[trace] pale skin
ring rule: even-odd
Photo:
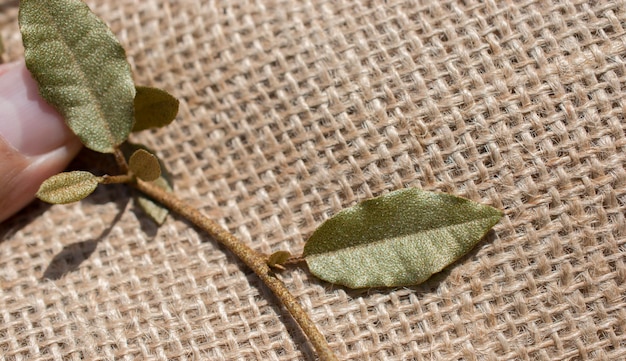
[[[0,65],[0,223],[13,215],[32,201],[42,181],[64,169],[81,148],[81,144],[77,137],[70,131],[59,114],[39,96],[37,85],[26,68],[23,60]]]

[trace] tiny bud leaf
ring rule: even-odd
[[[153,181],[157,179],[161,175],[161,171],[159,163],[157,157],[147,151],[143,149],[139,149],[130,156],[129,162],[129,167],[132,172],[139,178],[145,181]]]
[[[267,263],[269,267],[277,267],[281,265],[287,261],[291,256],[290,252],[284,251],[276,251],[269,256]]]
[[[49,178],[43,182],[36,194],[37,198],[49,203],[58,204],[63,204],[78,201],[88,196],[95,190],[98,185],[100,178],[89,172],[83,171],[74,171],[68,172],[60,173]]]
[[[167,92],[163,90],[156,88],[137,86],[134,100],[135,116],[135,123],[133,128],[133,132],[153,128],[166,126],[172,122],[177,116],[179,105],[179,101]]]
[[[429,192],[413,188],[393,192],[363,202],[340,212],[317,228],[305,245],[303,255],[312,273],[323,280],[352,288],[375,287],[386,287],[419,284],[468,252],[503,216],[500,210],[459,197],[447,194]]]

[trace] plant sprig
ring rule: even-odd
[[[166,182],[157,182],[161,177],[161,168],[157,157],[144,149],[136,149],[127,160],[120,147],[128,138],[130,132],[168,125],[177,116],[179,101],[163,90],[134,86],[132,74],[123,49],[108,27],[81,0],[24,0],[20,3],[19,20],[25,51],[26,65],[38,84],[41,95],[61,113],[70,128],[88,148],[98,152],[114,154],[121,174],[100,176],[84,171],[67,172],[56,175],[43,182],[37,194],[40,199],[53,203],[66,203],[78,201],[92,193],[99,184],[127,183],[191,221],[233,252],[262,279],[288,310],[311,341],[322,360],[337,360],[324,337],[283,283],[271,272],[265,256],[251,249],[233,235],[169,192]]]
[[[278,251],[268,256],[255,251],[215,222],[177,197],[172,191],[170,180],[157,156],[147,148],[127,143],[130,132],[169,125],[177,117],[179,101],[163,90],[135,85],[124,50],[107,26],[80,0],[21,0],[19,19],[25,50],[26,64],[38,84],[41,95],[63,115],[68,126],[82,141],[85,146],[97,152],[113,153],[119,173],[99,176],[85,171],[60,173],[44,181],[36,196],[49,203],[68,203],[84,199],[101,184],[124,183],[131,185],[143,194],[136,202],[158,223],[163,223],[169,210],[180,215],[224,245],[245,263],[277,297],[304,331],[322,360],[337,360],[323,336],[299,303],[273,271],[302,260],[306,261],[312,273],[324,280],[353,288],[410,285],[422,282],[469,251],[502,217],[502,211],[460,197],[410,188],[396,191],[360,203],[339,213],[322,224],[307,241],[302,255],[294,257],[285,251]]]

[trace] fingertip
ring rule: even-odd
[[[67,126],[57,111],[40,97],[37,84],[28,71],[23,61],[4,65],[0,73],[0,132],[0,136],[22,154],[29,156],[44,154],[63,145],[75,136]]]
[[[59,114],[39,96],[37,85],[30,75],[23,62],[24,61],[0,65],[0,223],[32,201],[41,183],[47,178],[63,170],[80,150],[82,144],[65,124]]]

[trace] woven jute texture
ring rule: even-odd
[[[154,149],[171,174],[177,194],[260,252],[283,250],[300,253],[308,236],[329,216],[359,201],[405,187],[448,192],[503,209],[506,216],[471,253],[422,285],[395,289],[349,290],[318,280],[299,266],[279,274],[343,360],[626,360],[626,4],[622,1],[387,1],[310,1],[90,0],[88,5],[108,23],[127,51],[137,84],[163,87],[182,101],[178,119],[168,128],[133,135],[132,139]],[[36,202],[0,226],[0,353],[5,360],[145,360],[312,360],[317,359],[305,336],[254,274],[224,248],[180,217],[172,216],[159,228],[133,205],[133,191],[123,186],[108,186],[76,204],[50,206]],[[18,1],[0,1],[0,32],[5,45],[4,61],[18,60],[24,55],[17,24]]]

